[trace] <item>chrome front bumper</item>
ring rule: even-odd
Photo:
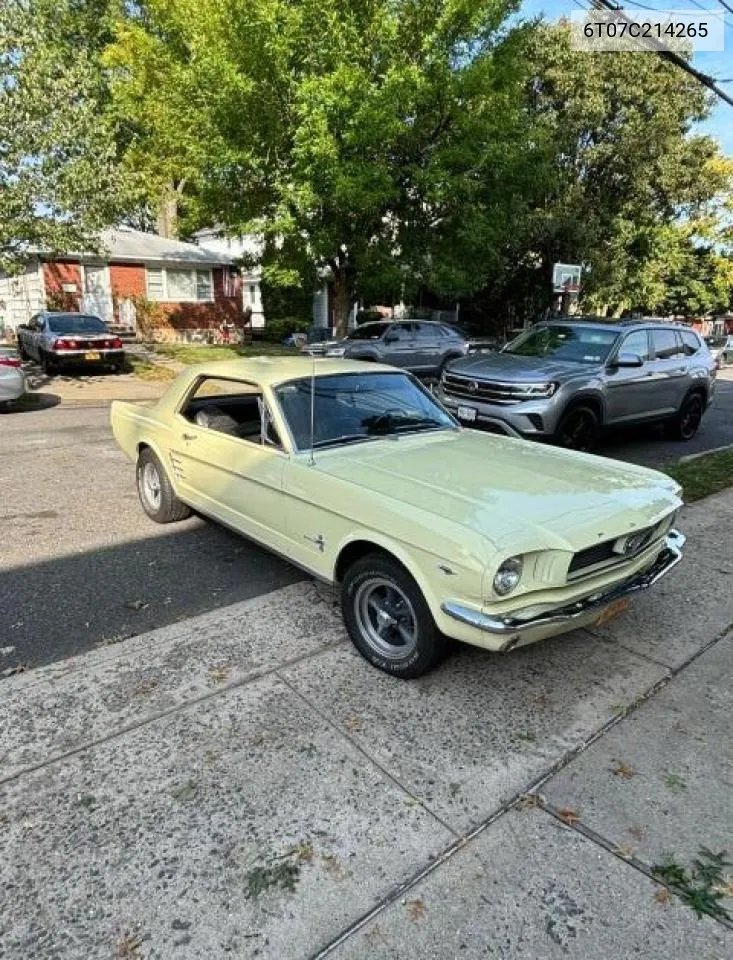
[[[505,637],[507,642],[501,646],[501,650],[508,650],[522,639],[522,635],[530,631],[555,625],[568,624],[568,629],[572,629],[573,621],[586,617],[596,611],[600,612],[615,600],[648,588],[665,576],[683,559],[682,549],[686,538],[679,531],[671,530],[665,540],[665,546],[649,568],[629,579],[609,588],[529,619],[520,619],[517,615],[492,616],[465,606],[456,601],[446,601],[440,606],[443,612],[454,619],[484,632]]]

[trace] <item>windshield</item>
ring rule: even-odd
[[[398,435],[438,429],[458,429],[456,424],[435,401],[429,393],[405,373],[356,373],[317,377],[315,385],[314,414],[314,447],[333,446],[388,435]],[[309,449],[311,439],[311,378],[304,378],[280,385],[274,390],[298,450]]]
[[[377,339],[381,337],[389,326],[389,323],[383,323],[378,322],[374,323],[369,323],[359,326],[347,335],[347,339]]]
[[[504,352],[521,356],[548,358],[575,362],[594,363],[605,362],[618,337],[618,331],[578,325],[553,325],[533,328],[522,334],[504,348]]]
[[[98,318],[93,316],[77,315],[50,317],[48,323],[50,331],[59,334],[82,333],[103,333],[107,332],[105,324]]]

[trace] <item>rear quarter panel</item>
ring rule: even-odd
[[[118,445],[131,460],[137,460],[139,446],[144,443],[154,450],[162,462],[166,461],[169,448],[169,427],[155,404],[114,401],[111,406],[110,419],[113,435]]]

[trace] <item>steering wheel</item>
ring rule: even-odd
[[[391,407],[386,409],[374,418],[372,426],[376,427],[386,422],[389,422],[393,415],[404,416],[408,416],[407,411],[403,408]]]

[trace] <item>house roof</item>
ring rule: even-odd
[[[209,250],[202,246],[127,228],[102,230],[100,244],[102,249],[101,259],[111,262],[152,263],[158,264],[175,263],[213,265],[225,265],[233,263],[233,258],[227,254]],[[55,255],[54,259],[67,258],[83,261],[98,260],[101,256],[90,253],[68,252]],[[50,255],[39,252],[44,259]]]

